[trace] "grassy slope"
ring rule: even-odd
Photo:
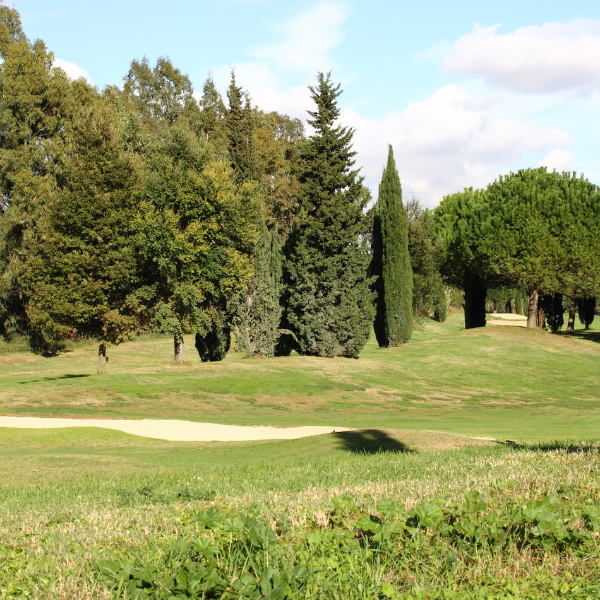
[[[167,337],[143,338],[110,350],[109,374],[102,376],[95,375],[95,346],[78,345],[71,351],[49,359],[32,353],[13,353],[0,356],[0,411],[7,415],[138,418],[143,417],[178,418],[225,423],[293,425],[298,424],[328,424],[351,427],[426,430],[470,435],[525,439],[594,436],[600,427],[599,359],[598,329],[588,335],[572,338],[523,329],[496,326],[477,330],[461,331],[461,315],[453,315],[445,325],[430,320],[404,348],[379,349],[372,339],[358,360],[313,358],[296,356],[259,360],[232,353],[222,363],[202,364],[195,353],[191,338],[187,340],[188,363],[178,367],[169,363],[173,342]]]
[[[590,505],[598,505],[598,452],[551,452],[504,447],[490,447],[448,451],[363,454],[345,453],[308,460],[281,456],[274,462],[261,461],[160,472],[141,471],[120,476],[89,477],[40,485],[0,485],[0,598],[110,598],[110,583],[100,578],[97,565],[105,558],[115,559],[122,565],[133,564],[156,575],[178,571],[170,566],[175,539],[186,545],[210,532],[200,531],[193,518],[201,509],[211,506],[228,515],[243,513],[271,525],[287,519],[291,526],[289,533],[279,533],[287,555],[271,566],[284,570],[306,559],[314,579],[323,576],[312,598],[383,598],[382,580],[392,583],[396,598],[528,598],[598,598],[598,550],[596,537],[573,541],[565,548],[549,537],[521,545],[508,540],[508,546],[489,538],[490,530],[484,523],[482,544],[451,538],[435,529],[405,536],[380,552],[361,554],[356,518],[364,514],[377,514],[380,498],[396,499],[406,511],[424,502],[436,501],[449,515],[464,510],[466,492],[478,490],[489,507],[485,514],[509,520],[531,499],[551,494],[558,498],[558,514],[573,531],[583,531],[582,516]],[[331,498],[348,493],[359,512],[337,511]],[[230,576],[256,570],[240,555],[228,560],[235,569]],[[311,535],[319,542],[306,554]],[[345,531],[346,543],[333,535]],[[227,555],[227,537],[220,533]],[[217,497],[201,496],[212,489]],[[46,441],[51,447],[54,441],[50,432]],[[118,434],[110,443],[120,443]],[[455,588],[457,595],[445,594]]]
[[[72,352],[48,359],[24,352],[0,356],[0,399],[3,414],[94,416],[164,416],[243,423],[329,423],[354,425],[372,430],[297,440],[244,443],[173,443],[99,429],[25,430],[0,429],[0,455],[3,476],[0,486],[0,598],[109,598],[111,583],[100,578],[97,565],[106,557],[168,575],[174,540],[189,543],[202,535],[193,519],[200,509],[213,505],[228,516],[241,512],[268,523],[289,519],[292,528],[281,539],[287,555],[271,566],[282,569],[301,559],[312,536],[326,540],[338,530],[355,540],[358,515],[375,514],[379,498],[395,498],[407,511],[426,501],[437,501],[449,514],[465,506],[465,492],[479,489],[491,515],[507,519],[532,498],[553,494],[559,499],[558,514],[573,531],[582,531],[582,514],[599,499],[598,452],[524,450],[470,439],[461,434],[541,438],[596,435],[600,414],[598,391],[600,346],[590,341],[502,327],[461,332],[457,316],[444,325],[429,323],[406,348],[382,351],[371,344],[357,361],[311,359],[300,357],[255,361],[233,354],[220,364],[191,363],[177,368],[168,365],[172,345],[168,338],[144,339],[112,350],[109,375],[93,375],[95,348],[79,345]],[[322,541],[310,551],[310,566],[322,597],[368,598],[383,597],[382,580],[392,583],[395,598],[499,598],[598,597],[598,549],[596,536],[565,548],[548,538],[544,547],[514,544],[504,547],[486,538],[479,547],[443,536],[441,530],[408,537],[379,554],[359,555],[358,539],[353,547]],[[348,492],[358,507],[358,513],[337,513],[331,497]],[[244,555],[231,568],[247,569]],[[210,488],[217,497],[202,496]]]

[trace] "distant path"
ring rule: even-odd
[[[34,429],[77,427],[96,427],[121,431],[130,434],[151,438],[172,441],[203,442],[214,441],[244,441],[296,439],[336,432],[349,431],[349,428],[325,426],[310,426],[283,428],[226,425],[175,420],[155,420],[151,419],[133,420],[75,419],[59,418],[16,417],[0,416],[0,427]]]
[[[490,313],[486,321],[486,325],[500,325],[504,326],[527,327],[527,317],[522,315],[511,313]]]

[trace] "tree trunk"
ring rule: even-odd
[[[174,335],[174,363],[184,362],[184,344],[183,337],[179,335]]]
[[[571,298],[570,302],[570,306],[568,322],[566,333],[574,333],[574,328],[577,305],[575,299]]]
[[[536,328],[539,326],[538,321],[538,312],[539,294],[537,290],[533,290],[529,298],[527,328]]]
[[[106,365],[107,361],[106,352],[106,343],[100,343],[98,353],[98,374],[102,374],[106,373]]]
[[[465,318],[465,329],[484,327],[486,324],[486,311],[485,313],[487,291],[486,286],[480,281],[469,281],[465,286],[464,294]]]

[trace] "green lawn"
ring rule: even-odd
[[[132,418],[148,417],[173,418],[236,424],[273,424],[277,425],[328,424],[369,429],[422,430],[513,439],[541,439],[595,436],[600,427],[600,330],[569,336],[498,326],[466,331],[462,330],[462,314],[452,315],[444,325],[428,320],[407,345],[396,349],[379,349],[372,338],[358,359],[326,359],[296,356],[253,360],[242,354],[230,353],[222,363],[200,363],[190,338],[186,339],[188,362],[181,367],[171,364],[172,342],[168,337],[144,337],[110,350],[109,373],[101,377],[94,372],[96,348],[91,344],[77,344],[68,352],[49,358],[31,353],[7,353],[0,355],[0,411],[6,415]]]
[[[0,599],[218,598],[382,600],[600,598],[600,466],[598,444],[592,441],[508,445],[474,438],[480,435],[514,440],[597,439],[600,420],[599,330],[570,337],[498,326],[464,332],[459,314],[443,325],[429,320],[404,348],[380,350],[372,341],[357,360],[292,357],[256,361],[232,352],[223,363],[203,364],[194,356],[192,340],[187,340],[189,363],[176,367],[171,364],[172,341],[165,337],[145,337],[111,350],[108,375],[95,375],[95,346],[75,343],[68,352],[48,358],[11,347],[0,348],[0,404],[3,415],[182,418],[225,423],[350,425],[358,430],[290,441],[222,443],[174,443],[95,428],[34,430],[0,429]]]

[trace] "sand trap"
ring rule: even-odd
[[[35,429],[76,427],[96,427],[116,430],[138,436],[171,441],[205,442],[212,441],[243,441],[295,439],[350,430],[349,428],[325,426],[310,426],[283,428],[223,425],[210,423],[201,423],[177,420],[155,420],[151,419],[135,420],[74,419],[60,418],[16,417],[0,416],[0,427]]]
[[[491,317],[486,322],[487,325],[500,325],[504,326],[527,327],[527,317],[525,316],[512,313],[492,313],[488,316]]]

